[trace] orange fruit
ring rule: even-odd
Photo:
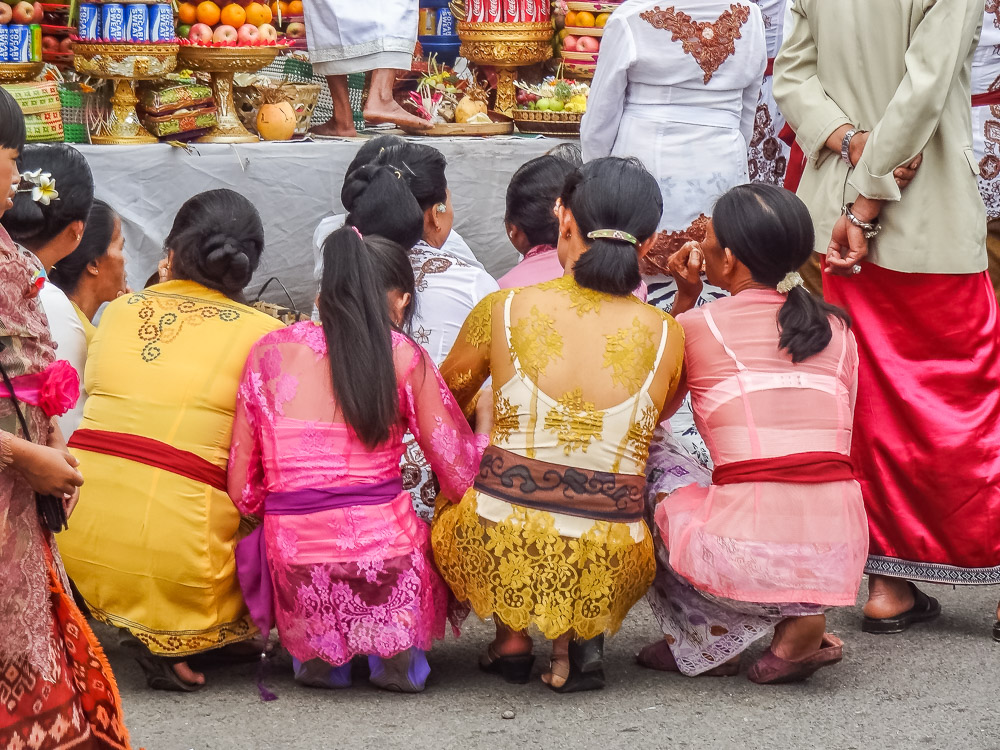
[[[577,11],[568,11],[565,17],[565,26],[573,27],[579,25],[576,23]]]
[[[302,0],[291,0],[288,4],[288,11],[289,15],[295,16],[299,16],[303,15],[303,5]]]
[[[610,13],[601,13],[596,16],[595,23],[595,28],[604,28],[611,15]]]
[[[267,5],[257,2],[251,2],[246,8],[246,22],[259,27],[261,25],[270,23],[272,19],[272,14],[270,9]]]
[[[576,13],[575,22],[575,26],[583,28],[594,28],[596,21],[595,15],[588,11],[580,11]]]
[[[222,24],[230,25],[237,29],[246,23],[247,14],[243,7],[237,3],[232,3],[223,7],[221,13],[221,20]]]
[[[197,7],[194,3],[184,2],[179,5],[178,12],[178,16],[179,22],[183,25],[191,25],[197,22]]]
[[[274,18],[281,16],[283,21],[289,14],[288,3],[283,0],[276,0],[270,4],[270,9]]]
[[[197,22],[206,24],[210,26],[214,26],[219,23],[221,12],[219,6],[211,0],[204,0],[197,6],[196,13]]]

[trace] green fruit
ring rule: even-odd
[[[178,38],[183,39],[188,39],[191,29],[191,25],[184,24],[177,27],[176,34]]]
[[[545,111],[549,109],[550,105],[550,99],[546,98],[540,98],[536,103],[536,109],[541,111]]]
[[[558,112],[564,110],[564,105],[561,101],[555,100],[550,101],[549,110],[551,111]]]

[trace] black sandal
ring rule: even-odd
[[[507,682],[513,684],[525,684],[529,681],[535,658],[533,653],[509,655],[497,655],[492,643],[479,661],[479,667],[483,672],[500,675]]]
[[[158,656],[152,653],[145,645],[135,640],[135,642],[123,644],[133,649],[135,658],[143,672],[148,688],[155,690],[192,693],[200,690],[205,685],[196,683],[189,683],[181,679],[174,669],[172,665],[186,660]]]
[[[552,690],[559,693],[567,693],[580,692],[601,689],[605,686],[605,674],[603,668],[604,634],[585,640],[571,640],[568,646],[569,668],[569,675],[564,683],[557,687],[547,683]]]
[[[992,637],[995,642],[1000,642],[1000,620],[997,620],[993,627],[992,632]]]
[[[932,620],[938,617],[941,613],[941,608],[938,600],[923,593],[913,583],[908,583],[914,595],[914,605],[908,610],[894,617],[886,618],[875,618],[865,617],[862,624],[862,631],[871,634],[897,634],[905,631],[915,624]],[[994,638],[998,632],[994,627]]]

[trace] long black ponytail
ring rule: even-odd
[[[379,274],[364,242],[353,227],[347,226],[332,233],[324,243],[324,267],[318,302],[320,318],[327,345],[333,391],[346,422],[365,446],[373,448],[387,441],[399,418],[397,383],[391,343],[391,323]]]
[[[754,280],[770,287],[777,287],[787,274],[795,272],[809,260],[814,249],[815,233],[807,207],[794,193],[775,186],[760,184],[747,184],[731,189],[716,204],[712,219],[714,230],[720,246],[731,250],[738,260],[749,269]],[[789,353],[793,362],[799,363],[823,351],[832,339],[831,318],[839,319],[847,328],[852,323],[847,312],[812,295],[805,287],[800,285],[788,290],[786,301],[778,312],[779,346]]]

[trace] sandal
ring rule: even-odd
[[[663,639],[644,647],[636,657],[637,664],[648,669],[667,672],[682,673],[677,664],[668,643]],[[694,676],[701,677],[726,677],[738,675],[740,667],[740,655],[717,666]]]
[[[156,656],[152,653],[145,646],[136,653],[135,657],[144,674],[149,689],[176,692],[195,692],[203,688],[203,684],[185,682],[174,670],[173,665],[186,660]]]
[[[557,686],[549,682],[545,683],[554,691],[560,693],[570,693],[601,689],[605,684],[605,677],[603,666],[604,634],[585,640],[571,640],[568,645],[568,672],[562,684]],[[563,678],[563,674],[559,674],[552,668],[557,664],[562,665],[562,662],[552,662],[549,674],[553,677]]]
[[[843,642],[832,634],[824,633],[820,648],[803,658],[792,661],[779,657],[769,648],[749,670],[747,679],[758,684],[784,684],[804,681],[821,668],[839,663],[843,657]]]
[[[506,682],[513,684],[525,684],[529,681],[535,658],[531,652],[524,654],[498,655],[492,643],[479,661],[479,667],[483,672],[501,675]]]
[[[993,627],[992,632],[992,637],[995,642],[1000,642],[1000,620],[997,620]]]
[[[914,624],[933,620],[941,614],[941,608],[938,600],[923,593],[913,584],[908,582],[914,596],[914,605],[908,610],[896,616],[887,618],[876,618],[864,617],[862,624],[862,631],[871,634],[893,634],[902,633]],[[993,636],[996,637],[996,629]]]

